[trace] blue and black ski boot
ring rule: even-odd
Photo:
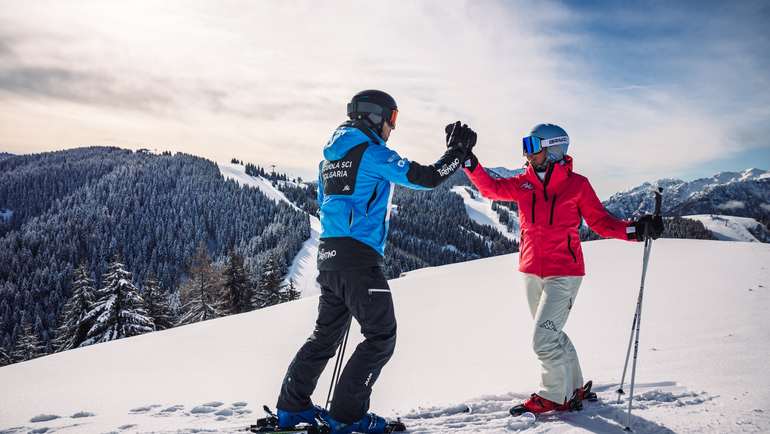
[[[272,412],[269,407],[265,406],[263,408],[268,417],[258,419],[256,424],[251,426],[249,430],[254,433],[293,434],[330,434],[330,428],[323,423],[319,418],[319,412],[324,411],[322,408],[316,406],[306,410],[298,412],[291,412],[278,409],[277,415]]]
[[[399,419],[395,421],[389,421],[373,413],[368,413],[358,421],[348,424],[335,420],[328,412],[324,411],[319,413],[319,417],[330,429],[330,434],[348,434],[352,433],[375,434],[385,434],[395,432],[405,431],[406,427]]]

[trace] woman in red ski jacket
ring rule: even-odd
[[[511,408],[511,414],[516,415],[526,412],[541,413],[553,410],[568,410],[570,403],[584,399],[586,391],[577,354],[573,345],[563,329],[585,273],[584,259],[579,236],[579,229],[583,220],[600,236],[631,241],[643,241],[645,224],[649,238],[658,238],[663,229],[662,219],[645,216],[636,221],[628,221],[615,218],[604,208],[587,178],[573,171],[573,158],[566,154],[570,139],[564,129],[552,124],[539,124],[523,140],[524,154],[528,161],[524,173],[509,178],[495,179],[486,172],[472,152],[468,153],[464,163],[466,174],[484,197],[494,200],[517,203],[521,230],[519,271],[523,273],[525,288],[530,311],[534,319],[533,348],[541,362],[542,368],[540,390],[524,403]]]
[[[544,277],[553,276],[583,276],[585,272],[583,256],[579,235],[579,229],[582,219],[597,233],[603,237],[637,241],[633,222],[617,219],[608,213],[598,198],[587,178],[573,171],[573,158],[566,154],[561,161],[548,165],[541,180],[532,164],[528,164],[524,173],[511,178],[493,179],[479,164],[474,171],[466,170],[470,179],[484,197],[494,200],[517,203],[521,230],[519,271]]]

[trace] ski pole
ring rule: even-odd
[[[644,249],[642,275],[641,277],[640,290],[638,298],[638,305],[636,317],[636,333],[634,345],[634,354],[631,375],[630,390],[627,419],[625,431],[632,431],[631,426],[631,417],[637,364],[641,323],[641,318],[643,303],[643,296],[646,274],[648,267],[650,253],[652,245],[652,240],[648,237],[649,233],[649,227],[645,225],[644,237],[645,241]],[[662,188],[658,187],[655,191],[655,210],[654,215],[659,217],[662,200]]]
[[[329,410],[329,406],[331,402],[332,398],[333,391],[337,384],[341,375],[342,369],[342,364],[350,331],[352,321],[352,317],[348,324],[347,330],[342,341],[338,350],[331,382],[325,406],[325,410]]]
[[[630,354],[637,327],[641,301],[642,292],[640,287],[640,292],[638,296],[633,318],[631,330],[629,337],[622,376],[621,377],[621,381],[618,389],[616,392],[618,395],[618,403],[620,403],[625,392],[623,389],[625,382]],[[646,256],[648,246],[646,240],[645,242],[644,251]],[[660,208],[656,200],[656,211]],[[658,190],[652,190],[657,194],[658,194]],[[647,235],[645,232],[645,240]]]
[[[627,371],[628,364],[634,335],[636,330],[640,304],[640,298],[638,297],[634,315],[626,353],[624,365],[623,372],[621,379],[620,385],[617,391],[618,397],[617,403],[620,403],[625,392],[623,388],[624,383]]]

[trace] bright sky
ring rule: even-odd
[[[716,2],[587,2],[401,1],[397,2],[265,1],[0,1],[0,151],[27,153],[90,145],[110,145],[186,152],[221,161],[236,157],[306,177],[314,177],[323,146],[333,129],[345,119],[346,102],[359,90],[378,87],[396,97],[400,110],[399,123],[388,144],[404,156],[423,163],[434,162],[443,151],[443,126],[460,118],[479,133],[477,155],[486,166],[521,166],[520,139],[538,122],[558,123],[570,133],[575,170],[589,177],[602,198],[645,181],[665,177],[689,178],[751,167],[770,168],[770,3],[766,1]]]

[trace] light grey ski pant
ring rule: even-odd
[[[555,276],[542,278],[536,275],[524,273],[524,280],[529,307],[534,320],[533,348],[541,363],[542,369],[540,391],[537,392],[539,396],[560,404],[571,398],[574,390],[583,386],[583,379],[577,353],[571,341],[563,330],[582,281],[582,276]]]

